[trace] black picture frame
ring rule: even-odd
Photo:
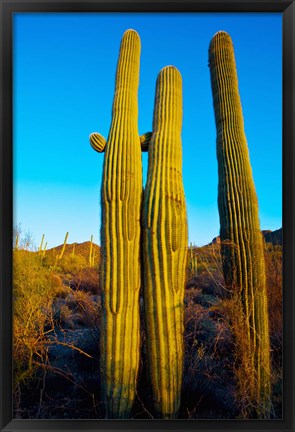
[[[295,242],[294,231],[294,192],[295,179],[294,152],[295,136],[294,132],[295,94],[294,82],[295,72],[295,58],[294,54],[295,40],[295,1],[267,0],[249,0],[245,1],[233,0],[188,0],[162,1],[152,0],[148,1],[130,0],[105,1],[95,0],[82,1],[56,0],[47,1],[37,0],[0,0],[1,61],[0,68],[1,95],[0,102],[0,176],[0,201],[1,205],[0,228],[0,362],[0,421],[1,431],[84,431],[139,430],[144,429],[158,431],[166,430],[239,431],[295,431],[294,412],[294,394],[295,390],[294,373],[294,284],[294,246]],[[284,384],[283,391],[283,420],[278,420],[60,420],[14,420],[12,413],[12,281],[13,197],[12,193],[13,181],[13,165],[12,90],[12,18],[14,12],[119,12],[117,11],[134,12],[279,12],[283,14],[283,314],[284,318],[283,329],[284,334],[283,357]]]

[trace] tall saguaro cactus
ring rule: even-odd
[[[107,142],[100,134],[95,133],[90,136],[91,145],[98,151],[105,151],[101,196],[102,215],[101,240],[102,266],[101,270],[103,295],[102,302],[101,354],[102,396],[106,404],[106,417],[111,418],[125,418],[129,415],[134,397],[139,361],[140,328],[139,316],[140,264],[140,221],[142,194],[142,178],[141,145],[138,129],[138,107],[137,96],[139,80],[140,48],[140,38],[135,30],[127,30],[122,38],[116,75],[115,92],[112,111],[112,121]]]
[[[145,313],[147,332],[148,359],[155,407],[160,416],[166,418],[174,418],[179,408],[183,366],[183,313],[185,274],[187,247],[187,226],[185,201],[182,177],[182,159],[181,138],[182,116],[182,82],[180,73],[175,67],[169,66],[160,71],[157,81],[152,136],[149,143],[148,168],[148,175],[143,204],[143,248]]]
[[[221,31],[214,35],[211,41],[209,51],[209,60],[214,107],[217,132],[217,153],[219,178],[218,189],[218,202],[220,221],[221,250],[223,261],[223,270],[226,285],[232,292],[240,307],[236,314],[242,313],[244,326],[240,334],[245,336],[245,340],[241,338],[237,342],[243,354],[240,367],[243,371],[249,398],[252,402],[257,416],[262,417],[268,417],[270,407],[270,373],[268,315],[263,239],[261,234],[258,213],[258,203],[253,179],[244,127],[242,110],[239,93],[233,46],[230,36],[225,32]]]

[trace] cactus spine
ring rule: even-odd
[[[102,255],[101,274],[103,295],[102,299],[103,315],[102,319],[101,344],[102,397],[106,404],[106,418],[128,418],[135,394],[140,348],[139,293],[141,284],[140,275],[140,220],[142,196],[142,176],[141,145],[138,129],[138,104],[137,97],[139,81],[140,49],[140,38],[135,30],[128,30],[124,33],[121,43],[116,75],[115,92],[112,111],[112,121],[107,142],[98,134],[91,134],[90,139],[92,147],[99,151],[105,151],[101,196],[102,217],[101,234],[101,251]]]
[[[180,404],[183,364],[183,319],[184,291],[187,248],[187,226],[185,200],[182,178],[182,159],[181,138],[182,116],[182,82],[180,73],[176,68],[169,66],[161,70],[157,79],[153,126],[153,132],[149,146],[148,165],[148,175],[143,204],[143,249],[145,317],[146,321],[148,356],[154,403],[158,415],[164,418],[172,418],[176,416]]]
[[[218,32],[211,40],[209,51],[209,60],[214,107],[217,132],[217,152],[219,179],[218,190],[218,202],[220,221],[221,253],[223,260],[223,270],[226,285],[232,290],[234,298],[238,301],[243,318],[245,328],[246,340],[236,340],[244,354],[240,368],[245,372],[245,378],[248,382],[248,394],[259,417],[265,417],[269,416],[270,390],[270,375],[268,313],[263,242],[258,215],[258,204],[244,129],[242,110],[238,88],[238,83],[233,46],[230,36],[225,32]]]

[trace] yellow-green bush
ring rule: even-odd
[[[64,255],[58,263],[58,265],[60,268],[62,272],[67,273],[74,274],[88,266],[88,264],[87,260],[84,256],[80,255]]]

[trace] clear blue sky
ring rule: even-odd
[[[137,30],[141,39],[141,57],[139,99],[139,134],[151,131],[156,78],[161,68],[172,64],[180,70],[183,80],[183,174],[189,222],[189,240],[199,246],[208,243],[219,233],[219,220],[217,204],[217,183],[216,134],[208,62],[209,41],[218,30],[228,31],[234,44],[241,98],[254,178],[259,201],[261,229],[280,229],[282,222],[282,14],[250,13],[237,14],[197,13],[193,14],[87,13],[17,13],[14,18],[14,224],[22,223],[23,231],[30,231],[37,245],[44,233],[49,248],[62,243],[66,232],[69,231],[68,243],[87,241],[93,233],[95,242],[99,243],[100,215],[100,190],[103,156],[91,149],[88,138],[91,132],[98,131],[107,138],[110,126],[115,74],[121,37],[129,27]],[[144,180],[146,178],[147,154],[143,153]]]

